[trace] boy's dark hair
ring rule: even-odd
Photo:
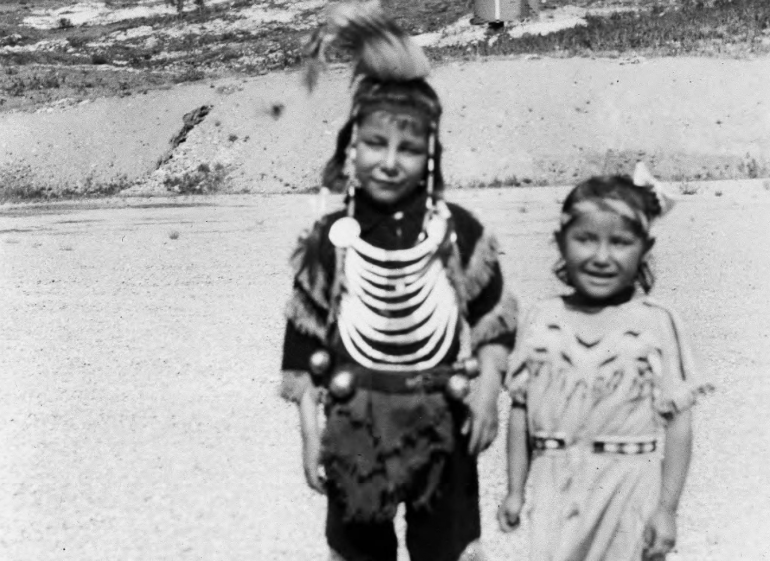
[[[649,232],[649,223],[662,214],[660,203],[654,192],[648,187],[636,185],[629,175],[608,175],[606,176],[594,176],[580,183],[570,191],[562,206],[562,218],[560,228],[555,233],[556,242],[561,246],[567,231],[576,217],[575,206],[582,201],[592,201],[600,207],[605,206],[610,209],[609,205],[603,205],[602,201],[611,200],[622,201],[633,211],[637,218],[626,217],[633,231],[650,246],[654,241]],[[654,276],[647,260],[642,259],[636,280],[645,293],[649,293],[654,285]],[[560,257],[553,269],[557,278],[567,285],[572,286],[568,276],[564,259]]]

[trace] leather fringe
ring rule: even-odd
[[[320,246],[320,238],[321,230],[320,226],[316,225],[299,239],[297,246],[290,259],[290,266],[294,274],[295,284],[301,287],[316,306],[325,310],[329,310],[328,287],[326,276],[315,254]]]
[[[464,289],[465,297],[467,302],[471,301],[477,297],[487,285],[495,273],[495,267],[498,262],[499,246],[497,239],[492,235],[484,234],[476,243],[472,254],[465,269],[464,276],[465,276]]]
[[[515,296],[504,290],[500,300],[494,308],[480,319],[471,329],[471,344],[474,351],[483,344],[501,335],[515,331],[517,323],[518,309],[518,303]]]
[[[310,298],[302,289],[295,287],[292,296],[287,304],[285,311],[286,318],[302,333],[318,339],[322,342],[326,341],[327,330],[324,318],[321,317]]]

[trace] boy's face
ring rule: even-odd
[[[407,112],[395,112],[380,110],[364,116],[359,126],[356,146],[355,169],[357,178],[363,190],[376,202],[387,205],[396,203],[416,190],[425,177],[428,154],[428,129],[423,121]]]

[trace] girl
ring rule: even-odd
[[[305,477],[311,488],[328,496],[326,535],[333,559],[348,561],[395,561],[398,547],[393,522],[397,507],[404,503],[407,523],[406,544],[412,561],[452,561],[481,558],[476,543],[480,535],[476,455],[490,444],[497,431],[497,400],[516,321],[516,301],[504,291],[495,239],[464,208],[444,202],[439,133],[440,101],[425,79],[429,64],[421,50],[372,4],[338,5],[330,11],[326,26],[315,35],[308,50],[318,60],[332,39],[353,49],[356,68],[352,115],[339,133],[337,148],[323,175],[325,187],[346,190],[346,209],[323,216],[300,242],[292,260],[294,268],[293,294],[288,307],[283,359],[283,396],[299,404]],[[326,421],[323,431],[318,428],[317,403],[323,402]],[[313,62],[308,82],[313,85],[320,62]]]
[[[518,526],[526,479],[530,486],[532,536],[531,559],[539,561],[626,560],[663,560],[676,542],[676,512],[691,458],[691,408],[698,393],[708,388],[698,384],[688,341],[676,315],[667,307],[647,297],[653,281],[646,259],[655,241],[650,234],[650,222],[670,210],[672,202],[640,163],[633,180],[626,176],[593,177],[574,188],[563,204],[560,228],[555,235],[561,256],[556,275],[573,289],[571,294],[535,305],[522,324],[521,339],[510,359],[508,385],[513,399],[508,438],[508,469],[509,491],[498,512],[499,523],[505,532]]]

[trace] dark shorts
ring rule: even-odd
[[[406,501],[406,544],[411,561],[457,561],[468,545],[480,537],[479,489],[476,457],[467,453],[467,438],[457,434],[457,445],[445,465],[438,492],[429,509],[414,509]],[[347,561],[396,561],[398,544],[393,522],[364,523],[343,521],[343,508],[330,497],[328,504],[326,527],[326,535],[329,546]]]

